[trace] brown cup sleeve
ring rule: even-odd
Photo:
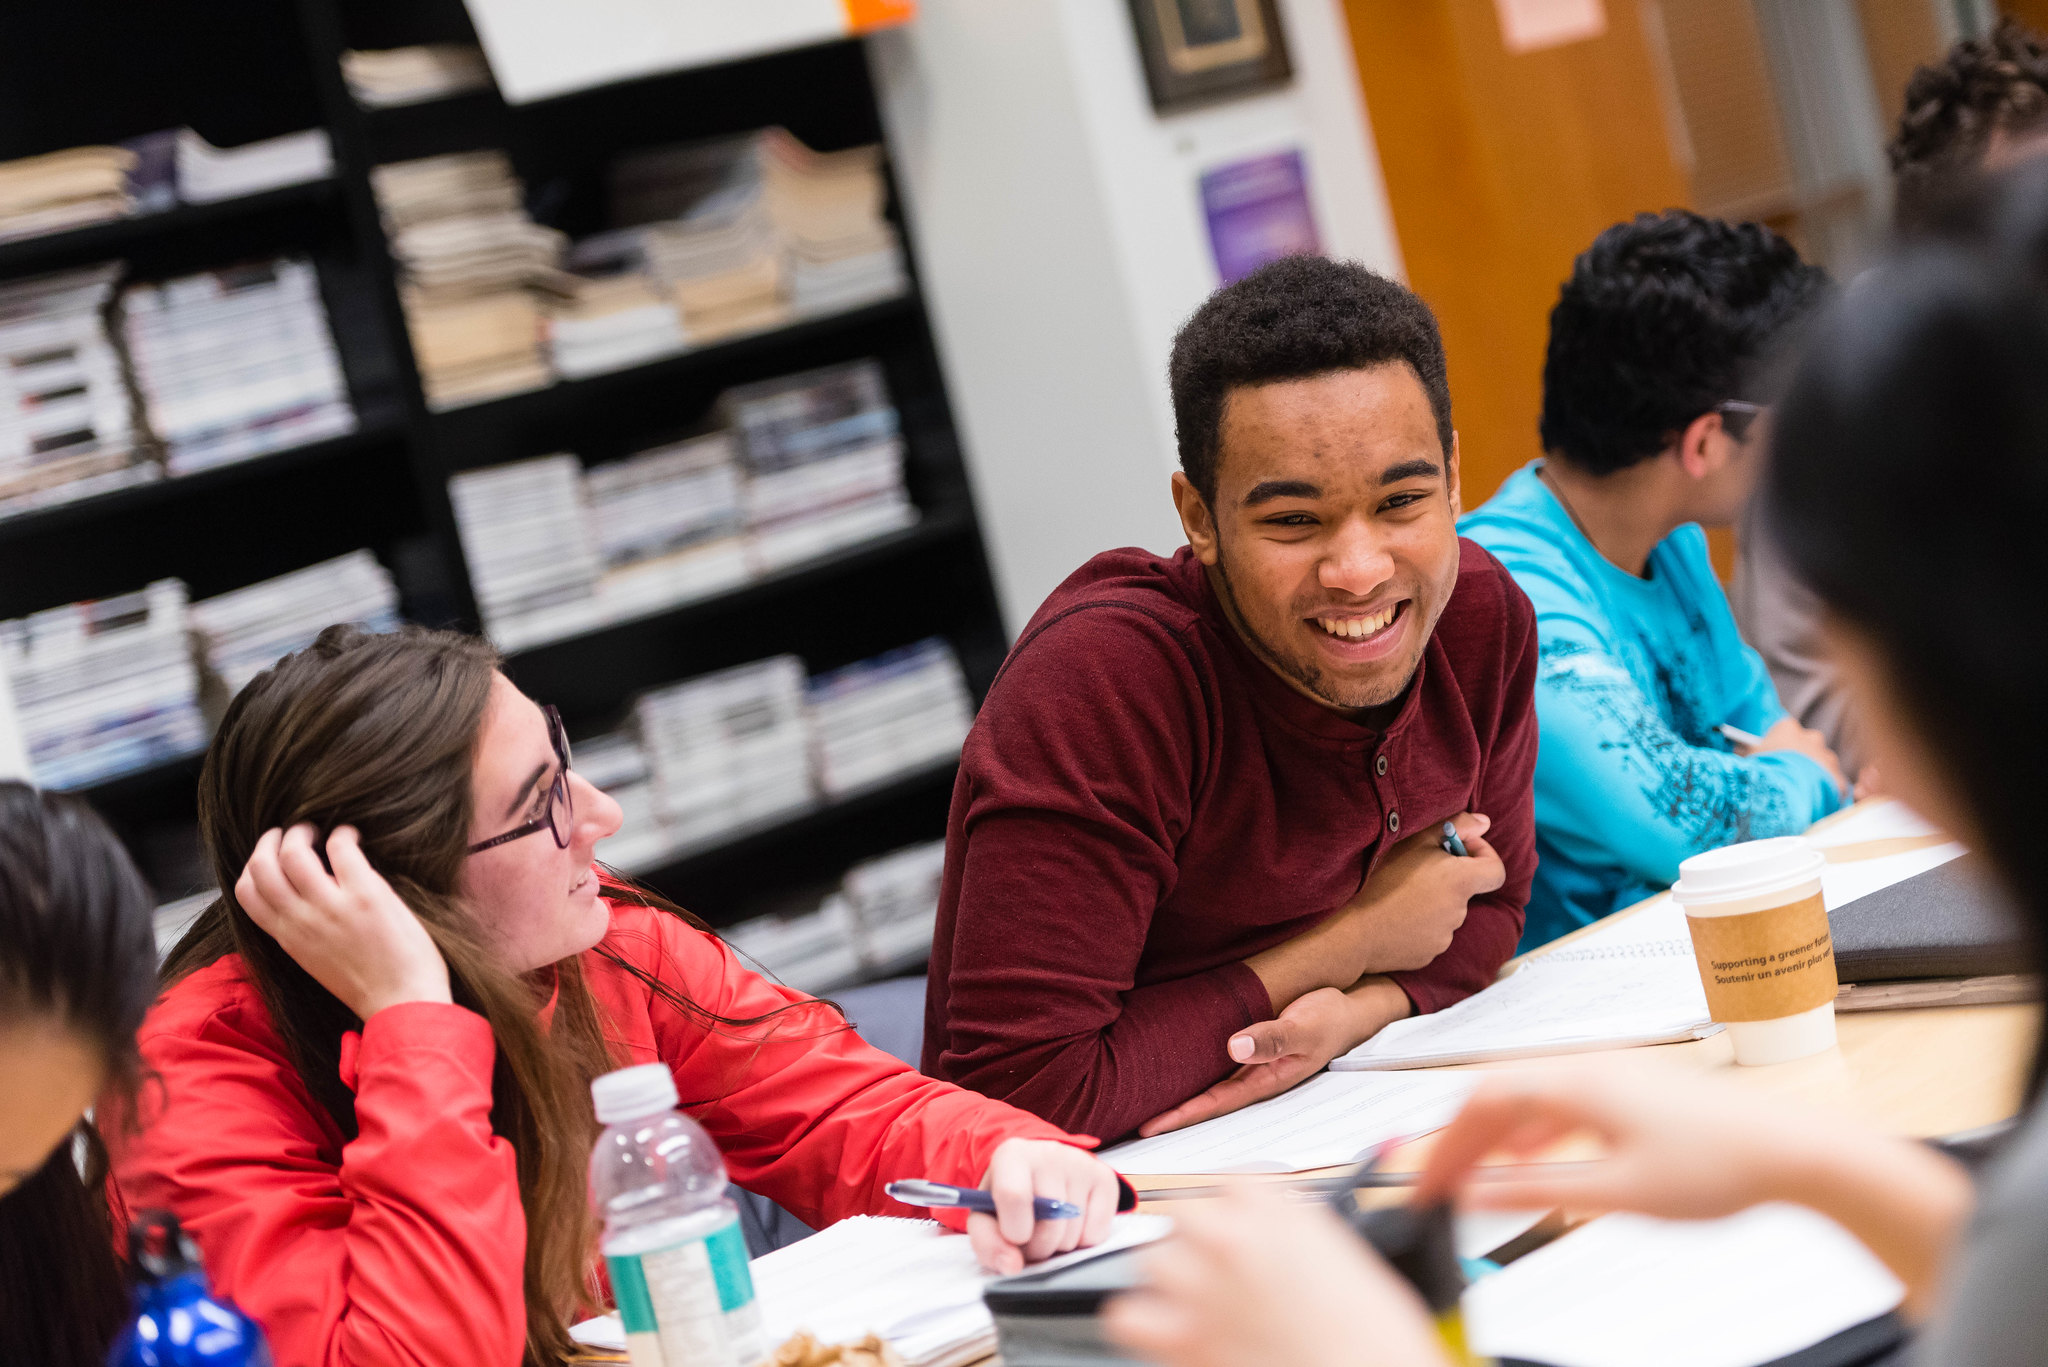
[[[1687,916],[1687,920],[1712,1020],[1725,1023],[1776,1020],[1816,1008],[1834,999],[1838,985],[1829,925],[1822,896],[1816,895],[1777,907],[1727,916]]]

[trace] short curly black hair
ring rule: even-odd
[[[1925,225],[1933,208],[1950,192],[1977,172],[1993,133],[2023,131],[2048,119],[2048,39],[2010,18],[2004,18],[1987,38],[1959,41],[1940,62],[1918,67],[1908,84],[1899,125],[1887,151],[1895,177],[1895,222],[1909,233]]]
[[[1761,224],[1731,223],[1683,210],[1668,211],[1641,215],[1605,230],[1577,260],[1550,317],[1539,430],[1544,450],[1589,473],[1604,476],[1656,455],[1687,424],[1722,401],[1755,398],[1744,391],[1793,325],[1811,314],[1828,286],[1824,271],[1801,260],[1793,246]]]
[[[1266,265],[1212,294],[1178,331],[1171,351],[1169,374],[1180,466],[1205,500],[1214,505],[1223,410],[1230,390],[1403,361],[1413,369],[1430,403],[1444,452],[1452,441],[1451,407],[1444,350],[1435,317],[1426,304],[1408,289],[1358,264],[1311,256],[1289,256]]]

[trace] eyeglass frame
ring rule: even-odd
[[[1732,439],[1739,443],[1748,440],[1749,430],[1756,420],[1768,411],[1769,405],[1749,401],[1735,400],[1726,400],[1714,405],[1710,411],[1722,417],[1724,429]],[[1730,418],[1739,418],[1741,422],[1730,422]]]
[[[545,829],[549,830],[559,848],[569,848],[574,828],[573,798],[568,783],[571,761],[570,746],[558,711],[553,705],[543,705],[541,710],[548,723],[550,741],[558,761],[558,771],[549,788],[547,803],[540,816],[500,835],[469,845],[467,854],[476,854]],[[566,829],[556,829],[553,823],[558,804],[564,813]]]

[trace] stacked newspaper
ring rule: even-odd
[[[856,983],[868,975],[846,900],[834,894],[813,910],[761,915],[719,932],[722,938],[746,960],[784,984],[799,991],[822,994]]]
[[[164,447],[168,472],[182,474],[346,433],[355,427],[355,418],[311,263],[297,259],[282,259],[210,271],[125,291],[122,302],[128,351],[148,424]]]
[[[581,499],[581,466],[573,455],[559,454],[458,474],[448,482],[473,591],[487,632],[506,650],[528,641],[583,630],[595,617],[599,562]]]
[[[764,573],[915,524],[919,515],[904,486],[904,449],[899,422],[878,361],[864,360],[736,388],[723,395],[720,405],[740,440],[741,455],[750,476],[745,495],[751,554],[756,570]]]
[[[105,310],[122,266],[112,263],[0,284],[0,515],[92,494],[158,477],[161,468],[139,452],[131,418],[131,402],[118,355],[106,330]]]
[[[861,862],[847,871],[839,893],[847,904],[863,966],[871,976],[885,976],[915,967],[928,959],[937,918],[946,842],[939,839],[905,848]]]
[[[480,49],[472,44],[440,43],[379,50],[348,50],[340,57],[343,75],[354,101],[367,108],[389,108],[424,102],[492,86],[492,76]]]
[[[897,235],[881,214],[884,195],[879,148],[870,146],[829,154],[814,153],[781,128],[636,152],[617,161],[610,175],[614,220],[628,228],[649,270],[671,291],[693,344],[770,327],[796,317],[844,309],[900,294],[907,284]]]
[[[325,179],[333,174],[332,146],[326,130],[317,128],[225,149],[215,147],[189,127],[176,133],[175,158],[178,195],[186,203],[201,204],[242,197],[281,187]]]
[[[814,678],[807,688],[807,698],[817,749],[819,786],[834,797],[957,754],[973,721],[973,706],[961,667],[949,643],[932,638]]]
[[[644,869],[658,864],[674,842],[661,819],[653,778],[646,752],[633,735],[621,731],[576,742],[572,766],[583,779],[603,791],[619,805],[622,816],[621,828],[603,842],[597,856],[609,865],[625,870]]]
[[[732,437],[720,432],[651,450],[589,471],[583,482],[603,570],[598,592],[604,619],[617,620],[712,594],[745,582],[749,573],[742,531],[741,483]]]
[[[52,789],[76,788],[197,751],[207,743],[207,728],[198,702],[199,675],[192,656],[185,618],[187,590],[179,580],[157,581],[141,591],[105,600],[83,602],[0,623],[0,668],[7,676],[36,783]]]
[[[402,294],[417,364],[430,404],[444,407],[544,386],[554,378],[543,350],[543,309],[535,288],[555,282],[565,240],[559,232],[533,224],[522,208],[522,189],[503,151],[479,150],[382,165],[372,170],[372,181],[394,255],[404,275]]]
[[[0,240],[41,235],[125,216],[134,210],[127,179],[137,160],[135,153],[119,146],[85,146],[0,163]]]
[[[359,551],[193,604],[189,612],[205,665],[230,697],[281,657],[308,646],[328,625],[349,622],[370,631],[393,631],[399,624],[399,598],[392,578],[369,550]]]
[[[816,801],[801,659],[787,654],[722,671],[644,694],[635,705],[635,720],[654,774],[659,809],[674,841],[685,844],[714,837],[738,827],[805,808]]]
[[[632,245],[613,233],[579,241],[568,255],[567,271],[557,288],[549,322],[550,351],[556,371],[565,377],[576,378],[623,368],[683,350],[686,341],[676,305],[659,281],[643,269]]]

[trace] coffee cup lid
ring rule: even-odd
[[[1819,876],[1825,865],[1825,855],[1802,836],[1787,836],[1734,844],[1693,856],[1680,863],[1680,880],[1672,889],[1673,898],[1681,904],[1717,901],[1763,893]]]

